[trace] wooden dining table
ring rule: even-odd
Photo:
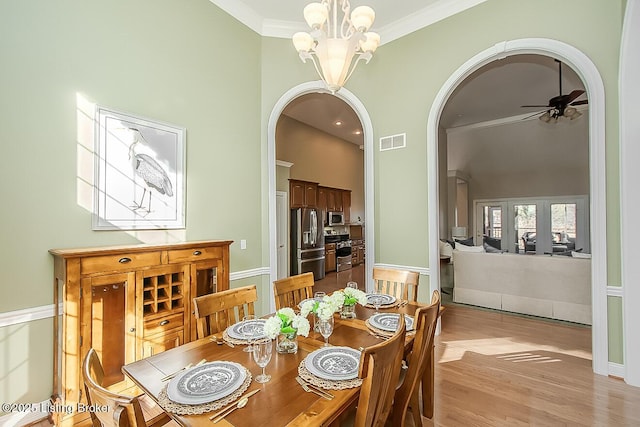
[[[309,354],[323,346],[324,338],[312,329],[308,337],[298,336],[298,350],[296,354],[280,354],[275,351],[275,343],[272,358],[265,371],[272,377],[269,382],[262,384],[252,381],[246,392],[261,389],[250,398],[246,406],[233,412],[216,425],[221,426],[328,426],[358,402],[359,387],[337,390],[328,390],[335,398],[328,400],[313,393],[305,392],[296,381],[299,365]],[[126,365],[122,369],[125,375],[157,402],[159,394],[167,384],[162,378],[190,364],[194,365],[203,359],[210,361],[226,361],[237,362],[249,370],[254,378],[262,371],[252,359],[251,353],[243,351],[245,345],[221,345],[206,337]],[[383,341],[372,334],[364,321],[375,313],[375,309],[357,305],[355,319],[342,319],[336,313],[334,330],[328,341],[331,345],[355,348],[367,347]],[[183,415],[167,412],[181,426],[212,426],[211,413],[196,415]],[[397,312],[412,315],[421,304],[410,302],[402,307],[381,308],[379,312]],[[413,340],[413,333],[406,338],[405,348],[409,350]]]

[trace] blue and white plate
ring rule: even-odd
[[[305,367],[313,374],[320,378],[331,380],[345,380],[356,379],[358,372],[361,352],[349,347],[332,346],[330,347],[324,347],[317,350],[308,355],[305,360]]]
[[[369,319],[369,323],[374,327],[381,330],[391,332],[396,332],[398,324],[399,314],[395,313],[378,313],[373,315]],[[405,315],[406,330],[409,331],[413,330],[414,326],[414,320],[412,316]]]
[[[370,294],[367,294],[367,304],[372,306],[376,305],[374,303],[374,298],[379,297],[380,297],[381,304],[379,305],[384,306],[394,304],[396,301],[396,297],[392,296],[393,295],[383,294],[374,293]]]
[[[237,323],[229,327],[226,332],[230,338],[242,340],[253,339],[259,339],[267,337],[264,331],[264,327],[266,320],[264,319],[257,319],[253,320],[242,321]],[[244,334],[247,332],[252,329],[253,334],[250,336]]]
[[[169,383],[167,387],[167,397],[178,404],[199,404],[211,402],[226,397],[235,391],[242,385],[246,378],[246,369],[238,363],[225,361],[215,361],[191,368],[173,378]]]

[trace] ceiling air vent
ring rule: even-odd
[[[380,138],[380,151],[383,151],[395,149],[402,148],[406,147],[406,132],[401,134],[393,135]]]

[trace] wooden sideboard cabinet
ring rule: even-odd
[[[197,296],[229,289],[229,246],[233,241],[200,241],[165,245],[141,245],[78,249],[56,249],[48,251],[54,256],[54,297],[56,312],[54,319],[54,394],[66,407],[75,408],[73,413],[64,415],[61,425],[74,425],[90,416],[87,412],[75,413],[79,402],[86,403],[81,371],[82,360],[90,348],[94,348],[102,361],[105,373],[105,384],[114,391],[123,392],[133,384],[125,378],[121,371],[123,365],[196,339],[195,320],[193,316],[192,299]]]

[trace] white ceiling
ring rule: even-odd
[[[462,82],[448,100],[441,117],[440,125],[444,128],[450,128],[522,115],[526,113],[532,114],[545,109],[521,108],[524,104],[546,105],[551,97],[558,96],[558,65],[552,58],[538,55],[516,55],[490,63],[475,72]],[[376,12],[376,20],[371,30],[381,33],[383,44],[480,3],[486,0],[405,0],[393,2],[386,0],[351,0],[352,8],[361,5],[371,6]],[[288,38],[296,31],[306,29],[301,10],[312,0],[209,0],[261,35]],[[340,99],[328,94],[309,94],[292,101],[285,109],[283,114],[345,140],[359,145],[363,144],[362,135],[353,134],[361,126],[356,114]],[[563,64],[562,93],[567,94],[575,89],[584,89],[583,83],[573,70]],[[335,126],[337,119],[343,122],[342,126]],[[357,71],[351,79],[357,79]],[[586,99],[586,94],[577,99]],[[291,54],[296,55],[292,46]]]

